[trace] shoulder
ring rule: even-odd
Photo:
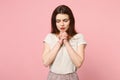
[[[53,37],[55,35],[53,33],[49,33],[45,36],[48,37]]]
[[[56,39],[56,38],[55,34],[51,33],[48,33],[45,38],[47,40],[51,40],[51,41],[55,39]]]
[[[52,36],[54,34],[52,33],[48,33],[47,36]]]
[[[80,38],[83,38],[84,37],[82,33],[78,33],[72,37],[78,39]]]
[[[49,44],[52,42],[54,35],[55,34],[49,33],[47,34],[46,35],[46,36],[44,40],[43,41],[48,43]]]
[[[78,45],[83,44],[87,44],[87,43],[82,33],[79,33],[75,35],[74,38],[78,41]]]

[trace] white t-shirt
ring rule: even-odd
[[[63,45],[60,49],[54,61],[51,65],[50,67],[50,71],[58,74],[66,74],[75,72],[77,68],[75,66],[72,62],[70,57],[67,51],[65,46]],[[76,51],[79,45],[82,44],[86,44],[86,40],[85,42],[83,35],[79,33],[79,34],[74,35],[69,41],[70,44],[75,51]],[[50,46],[51,50],[55,45],[59,39],[58,38],[55,34],[49,33],[44,40],[44,42],[45,42]]]

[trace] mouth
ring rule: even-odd
[[[64,30],[66,29],[62,27],[62,28],[59,29]]]

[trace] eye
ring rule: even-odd
[[[59,23],[60,21],[61,20],[56,20],[56,23]]]
[[[65,19],[62,21],[67,22],[69,21],[69,19]]]

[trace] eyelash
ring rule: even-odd
[[[69,20],[70,19],[67,19],[63,20],[63,22],[68,22]],[[57,23],[61,22],[59,21],[61,20],[56,20]]]

